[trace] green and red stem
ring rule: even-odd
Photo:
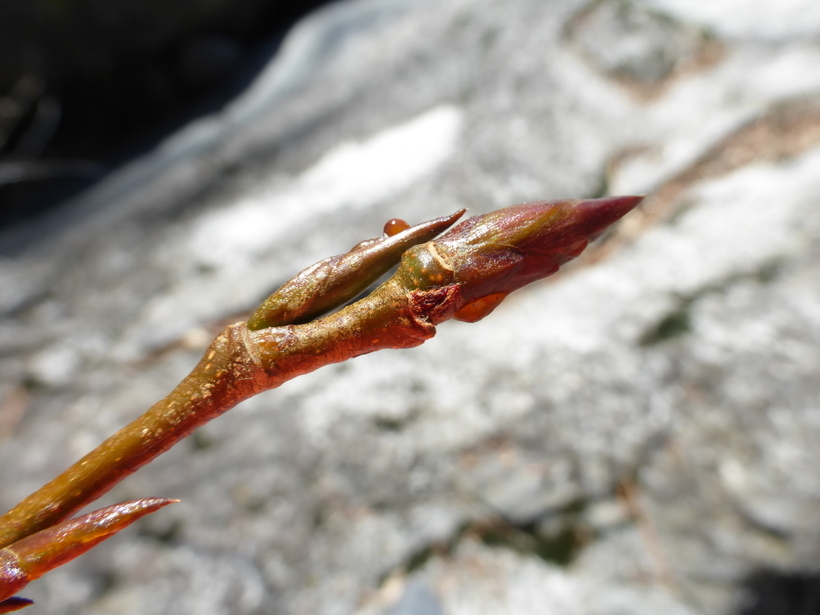
[[[322,266],[316,283],[304,271],[267,300],[249,322],[229,326],[216,338],[194,370],[170,394],[63,473],[0,518],[0,547],[64,520],[199,427],[244,400],[322,366],[385,348],[407,348],[419,345],[434,335],[436,325],[452,317],[471,322],[486,316],[508,293],[557,271],[562,264],[580,254],[589,242],[639,203],[642,197],[616,197],[586,201],[560,201],[523,204],[466,220],[436,240],[416,245],[453,223],[461,212],[374,241],[385,250],[381,252],[366,243]],[[401,258],[397,272],[370,295],[332,314],[301,324],[289,324],[325,311],[352,297],[389,263]],[[329,293],[334,301],[321,299]],[[366,274],[356,269],[373,269]]]

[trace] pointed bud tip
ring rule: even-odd
[[[645,196],[617,196],[586,200],[579,203],[579,206],[593,210],[597,216],[611,220],[610,224],[621,217],[633,209],[642,202]]]
[[[30,535],[9,545],[16,559],[15,564],[25,577],[25,584],[87,551],[100,542],[112,536],[139,519],[168,505],[179,501],[166,498],[143,498],[106,507],[60,523]]]
[[[566,219],[577,235],[583,235],[592,240],[596,238],[609,227],[633,209],[643,200],[643,196],[617,196],[577,201],[570,205],[569,215]]]

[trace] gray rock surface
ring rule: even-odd
[[[520,291],[482,323],[442,325],[436,338],[414,350],[381,352],[312,373],[238,406],[117,487],[103,503],[150,495],[183,500],[26,589],[41,612],[73,614],[288,614],[567,613],[575,615],[735,613],[743,603],[743,579],[756,569],[816,573],[820,553],[820,203],[820,52],[815,3],[639,1],[511,0],[349,1],[318,12],[303,23],[249,91],[219,114],[198,121],[37,226],[0,238],[6,257],[0,264],[0,462],[0,504],[8,508],[166,393],[189,370],[213,334],[254,307],[274,286],[310,263],[378,233],[387,218],[428,219],[467,205],[474,214],[526,200],[647,192],[646,206],[626,219],[587,260],[553,281]]]

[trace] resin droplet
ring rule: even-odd
[[[455,313],[453,318],[460,321],[471,323],[479,321],[491,313],[504,299],[509,293],[494,293],[473,301],[464,306]]]
[[[393,218],[385,223],[384,228],[384,234],[388,236],[388,237],[396,235],[403,231],[411,227],[406,221],[397,218]]]

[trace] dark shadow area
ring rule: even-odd
[[[750,575],[743,584],[743,589],[748,593],[743,605],[738,611],[736,615],[820,615],[820,573],[787,573],[770,570],[761,570]]]
[[[582,548],[586,540],[578,529],[568,524],[548,533],[540,530],[537,523],[514,525],[508,522],[499,521],[477,529],[477,536],[485,545],[510,549],[522,555],[534,554],[544,561],[560,566],[566,566],[570,565]]]
[[[303,0],[299,2],[246,2],[254,10],[230,19],[214,17],[194,28],[183,29],[160,45],[127,47],[105,39],[118,35],[83,21],[81,10],[75,17],[76,31],[62,32],[63,38],[36,46],[36,59],[7,57],[0,67],[4,81],[0,85],[0,230],[40,215],[89,187],[112,169],[154,147],[158,142],[196,117],[218,110],[242,92],[274,55],[293,25],[309,12],[338,0]],[[100,36],[99,57],[90,59],[86,64],[106,66],[95,71],[60,61],[60,55],[79,54],[77,41],[92,25]],[[34,12],[8,10],[20,23],[5,23],[0,32],[39,24]],[[0,52],[14,42],[7,39],[0,48]],[[9,50],[24,55],[22,46]],[[19,66],[18,72],[8,66]]]
[[[424,567],[432,557],[450,557],[463,539],[470,538],[479,541],[488,546],[503,549],[508,549],[523,556],[535,556],[548,563],[564,567],[571,565],[591,537],[588,531],[579,525],[575,516],[583,510],[585,502],[579,500],[570,504],[554,515],[555,524],[543,524],[544,518],[523,523],[515,523],[500,516],[488,517],[465,523],[448,539],[432,543],[410,555],[404,565],[404,569],[408,574]]]

